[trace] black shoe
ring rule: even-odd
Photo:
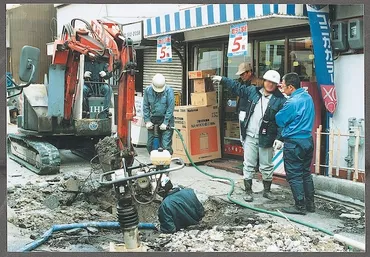
[[[272,181],[263,181],[264,190],[263,194],[263,198],[264,197],[270,200],[275,201],[277,200],[276,195],[275,197],[271,191],[271,187]]]
[[[252,186],[252,180],[248,180],[244,179],[244,183],[246,195],[243,197],[244,201],[248,202],[252,202],[253,201],[253,197],[252,193],[253,195]]]
[[[282,208],[282,212],[288,213],[291,214],[295,214],[306,215],[306,211],[304,207],[295,205],[296,206]]]

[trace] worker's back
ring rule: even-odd
[[[174,188],[167,196],[163,201],[160,206],[158,211],[158,215],[159,219],[161,232],[169,233],[173,233],[177,231],[190,225],[197,225],[204,215],[204,208],[196,196],[193,189],[188,188],[182,189],[178,188]]]

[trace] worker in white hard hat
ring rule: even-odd
[[[227,87],[235,94],[246,99],[244,106],[241,106],[245,112],[245,116],[240,123],[241,131],[241,138],[243,145],[244,152],[243,175],[246,194],[244,200],[248,202],[253,202],[253,193],[252,189],[253,173],[259,160],[259,169],[262,174],[264,190],[263,196],[271,200],[276,200],[276,197],[272,194],[271,189],[273,170],[273,163],[272,159],[274,154],[274,150],[280,150],[283,144],[281,141],[281,129],[277,126],[275,118],[276,113],[281,109],[286,100],[284,96],[280,91],[277,86],[280,81],[280,74],[274,70],[268,70],[263,76],[264,81],[263,86],[251,86],[247,87],[229,78],[218,76],[213,76],[212,79],[214,82],[218,82]]]
[[[174,118],[173,114],[175,105],[173,89],[167,85],[165,77],[161,74],[156,74],[152,80],[152,84],[144,90],[143,110],[144,116],[144,121],[148,130],[148,134],[147,149],[149,153],[153,150],[154,130],[153,132],[154,124],[158,124],[161,131],[160,140],[160,147],[164,149],[169,151],[172,156],[173,152],[172,145],[172,140],[173,130],[169,128],[174,126]]]

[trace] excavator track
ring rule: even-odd
[[[10,158],[34,172],[40,175],[46,175],[59,173],[61,160],[60,158],[59,151],[56,147],[49,143],[37,138],[24,135],[16,134],[8,134],[7,141],[7,146],[8,154]]]

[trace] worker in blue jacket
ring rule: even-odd
[[[161,204],[158,211],[158,216],[160,224],[160,231],[164,233],[174,233],[179,230],[187,227],[191,225],[197,225],[204,216],[204,208],[198,199],[193,189],[187,188],[174,187],[171,181],[165,176],[161,182],[161,186],[163,190],[163,195],[164,199]]]
[[[165,77],[161,74],[156,74],[152,80],[152,84],[144,90],[143,109],[144,121],[148,130],[147,149],[149,153],[152,151],[154,137],[154,133],[153,129],[155,124],[159,125],[159,127],[162,132],[160,138],[160,146],[164,149],[169,151],[171,155],[173,154],[172,143],[173,130],[167,127],[174,127],[174,115],[173,117],[175,103],[174,92],[172,88],[166,84]]]
[[[314,186],[310,169],[313,156],[314,145],[313,143],[312,132],[315,114],[314,105],[312,98],[306,90],[300,87],[300,80],[297,73],[287,73],[282,79],[282,88],[284,93],[290,97],[286,102],[284,106],[276,115],[276,121],[278,126],[282,128],[282,134],[284,145],[283,149],[284,163],[286,178],[290,185],[295,202],[294,207],[283,208],[282,211],[294,214],[306,214],[306,211],[311,212],[315,212],[314,195]]]

